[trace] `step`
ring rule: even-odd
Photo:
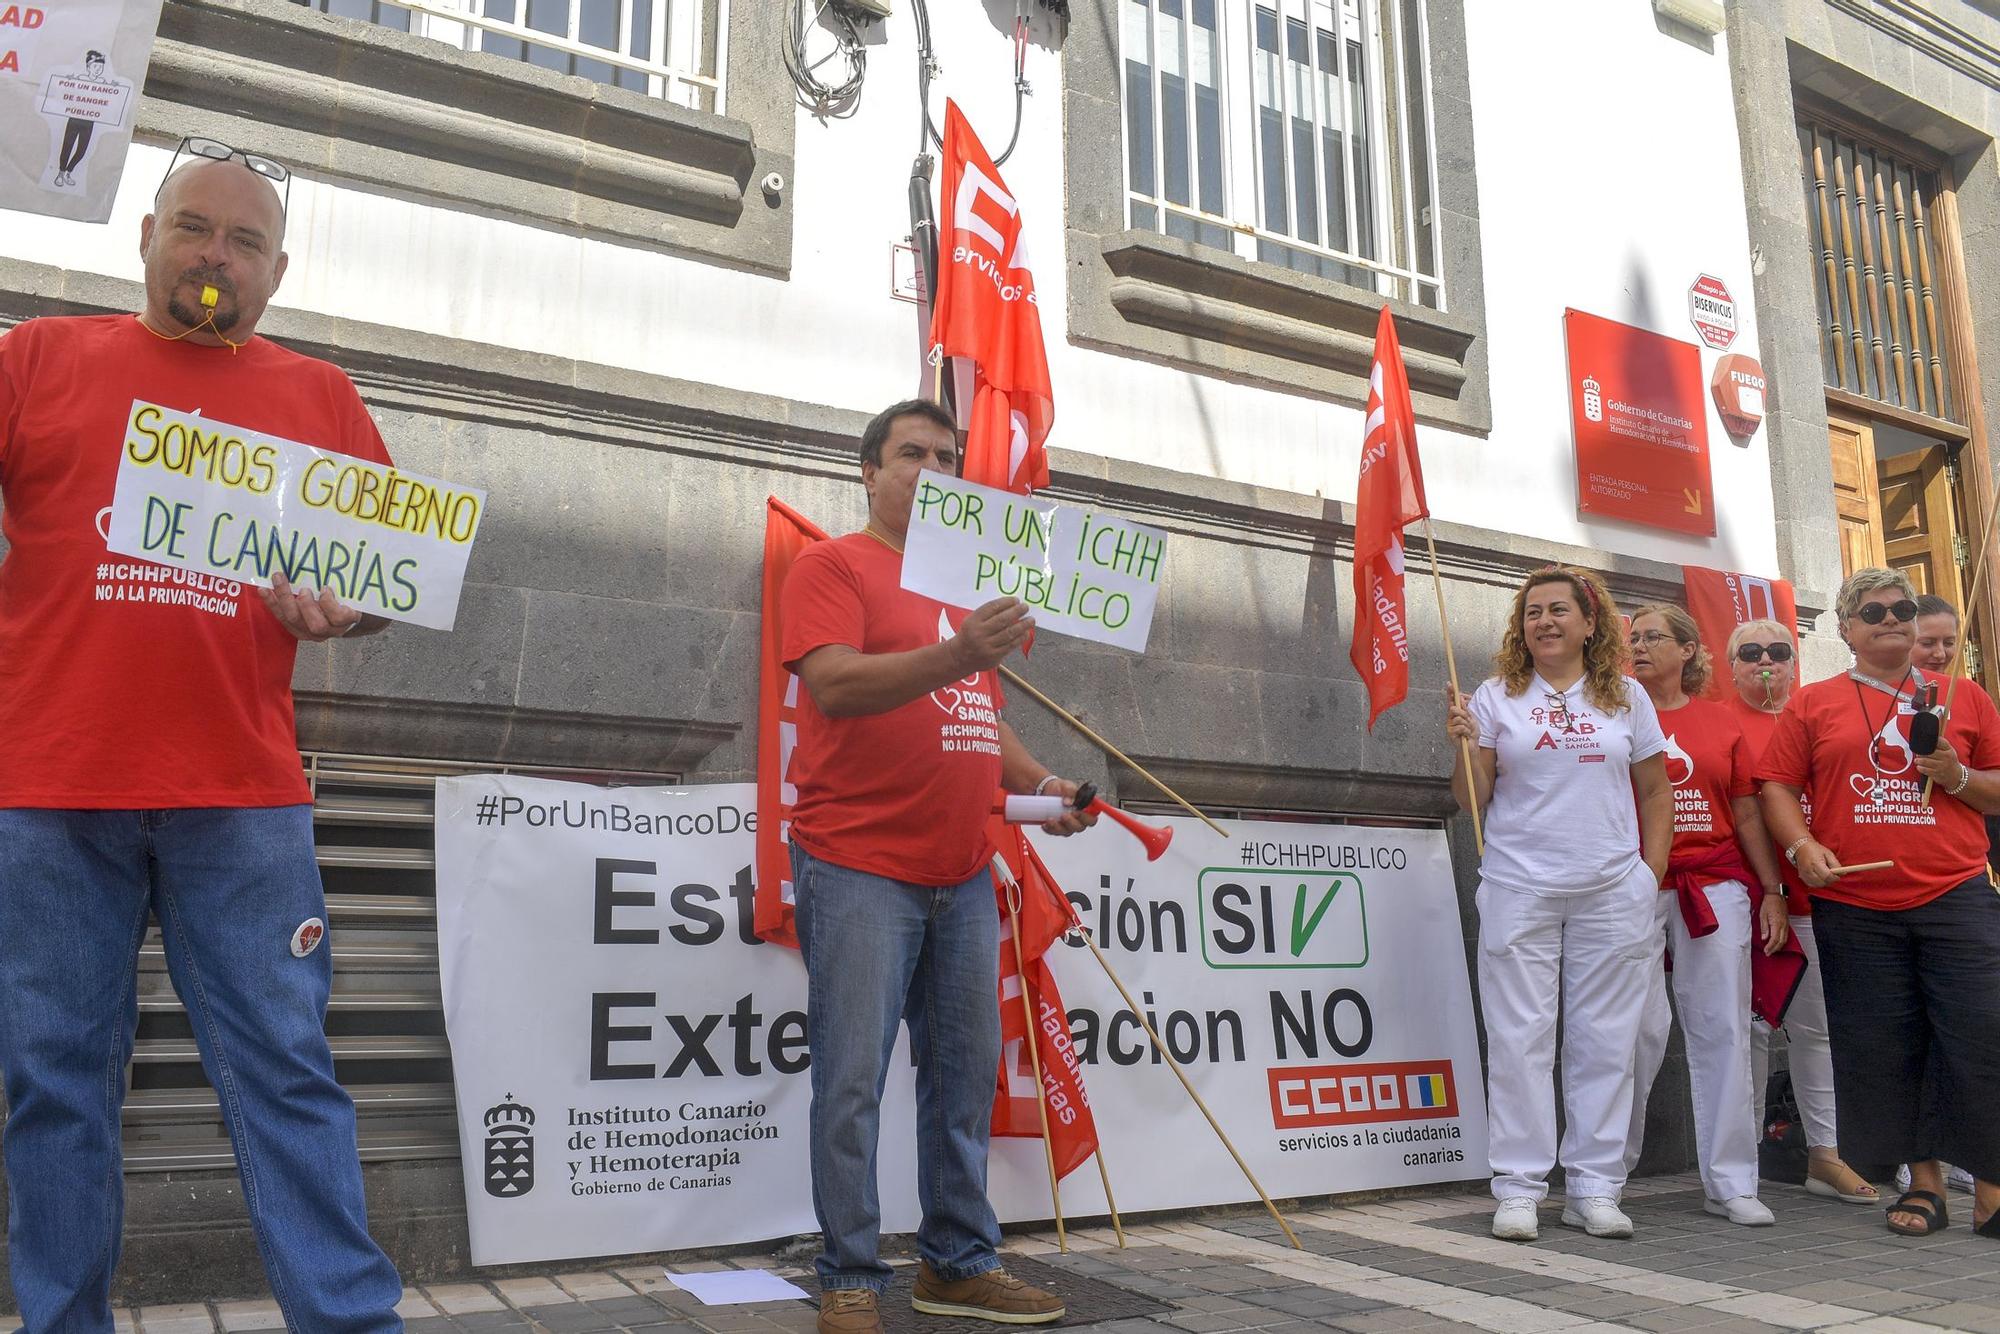
[[[448,1040],[442,1035],[334,1035],[328,1039],[335,1061],[386,1060],[448,1060],[450,1053]],[[193,1038],[142,1038],[134,1044],[133,1061],[135,1065],[161,1065],[199,1063],[199,1050]]]

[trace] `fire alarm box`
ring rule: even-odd
[[[1725,430],[1737,443],[1746,443],[1759,428],[1765,414],[1766,378],[1759,362],[1746,354],[1727,354],[1718,359],[1711,381],[1712,396]]]

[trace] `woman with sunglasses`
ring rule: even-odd
[[[1702,697],[1713,675],[1692,616],[1676,606],[1659,602],[1633,612],[1629,632],[1633,676],[1646,688],[1666,737],[1666,771],[1674,792],[1674,824],[1669,872],[1655,897],[1655,935],[1672,955],[1672,981],[1685,1038],[1694,1113],[1698,1167],[1707,1197],[1705,1210],[1742,1226],[1769,1226],[1776,1220],[1758,1197],[1759,1174],[1748,1016],[1751,1009],[1751,950],[1760,939],[1767,954],[1780,949],[1789,930],[1776,860],[1756,805],[1753,757],[1741,726],[1727,706]],[[1635,1061],[1637,1081],[1626,1161],[1636,1166],[1644,1128],[1647,1097],[1664,1059],[1672,1020],[1664,969],[1654,963]]]
[[[1833,1053],[1840,1145],[1863,1163],[1912,1163],[1913,1186],[1889,1207],[1888,1227],[1902,1235],[1925,1236],[1948,1225],[1940,1157],[1966,1167],[1976,1178],[1973,1223],[1980,1236],[2000,1237],[2000,966],[2000,904],[1985,866],[1986,838],[1981,815],[2000,809],[2000,715],[1978,684],[1961,680],[1940,736],[1925,711],[1939,682],[1910,662],[1918,607],[1909,580],[1899,571],[1867,567],[1844,581],[1835,605],[1840,629],[1855,658],[1850,672],[1800,688],[1780,718],[1760,767],[1765,819],[1811,891]],[[1811,828],[1799,803],[1811,797]]]
[[[1878,1191],[1843,1161],[1837,1148],[1833,1063],[1826,1023],[1826,1007],[1808,889],[1790,863],[1779,858],[1777,867],[1785,892],[1789,929],[1808,962],[1784,1019],[1791,1083],[1803,1121],[1808,1153],[1807,1192],[1860,1205],[1878,1202]],[[1753,757],[1760,763],[1796,682],[1796,651],[1790,632],[1776,620],[1758,620],[1739,625],[1732,633],[1727,648],[1733,691],[1727,702],[1746,735]],[[1750,1024],[1753,1090],[1757,1107],[1756,1125],[1762,1127],[1772,1029],[1759,1018]],[[1803,803],[1803,814],[1810,823],[1810,803]]]
[[[1633,1090],[1632,1056],[1654,959],[1649,949],[1654,897],[1669,856],[1673,808],[1658,720],[1645,692],[1623,672],[1624,649],[1617,612],[1596,574],[1552,565],[1530,575],[1516,592],[1492,677],[1466,701],[1448,695],[1454,795],[1463,809],[1485,808],[1485,848],[1476,900],[1479,914],[1478,978],[1488,1045],[1489,1156],[1497,1205],[1491,1233],[1505,1240],[1534,1240],[1538,1231],[1537,1208],[1558,1155],[1553,1069],[1558,1009],[1566,1006],[1561,1087],[1566,1127],[1559,1150],[1567,1181],[1562,1223],[1602,1237],[1632,1236],[1632,1221],[1620,1210]],[[1460,739],[1475,746],[1468,770]]]

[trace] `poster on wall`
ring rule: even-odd
[[[161,11],[159,0],[0,0],[0,208],[101,223],[109,219],[132,135]]]
[[[805,970],[796,951],[757,941],[753,929],[754,785],[612,790],[509,775],[440,779],[437,795],[438,922],[444,1001],[457,1092],[472,1258],[479,1265],[682,1249],[778,1238],[815,1231],[808,1174],[809,1067]],[[1229,839],[1178,818],[1168,854],[1150,863],[1138,842],[1108,824],[1072,839],[1034,838],[1077,910],[1252,1167],[1276,1194],[1303,1196],[1484,1177],[1487,1141],[1483,1086],[1458,903],[1442,831],[1234,822]],[[1134,1212],[1255,1200],[1250,1188],[1085,948],[1059,943],[1050,952],[1120,1210]],[[905,1035],[897,1047],[882,1112],[879,1178],[885,1231],[910,1232],[916,1220],[914,1075]],[[1052,1216],[1040,1143],[1000,1139],[993,1144],[990,1192],[1003,1221]],[[1066,1213],[1103,1213],[1098,1174],[1083,1169],[1062,1184]]]
[[[1713,537],[1716,527],[1700,349],[1696,345],[1573,309],[1564,316],[1580,515],[1618,519],[1683,533]]]

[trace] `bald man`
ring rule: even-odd
[[[233,149],[174,169],[140,228],[146,302],[138,315],[35,318],[0,337],[0,493],[10,550],[0,566],[0,1069],[11,1111],[5,1129],[11,1282],[26,1330],[111,1334],[110,1285],[119,1254],[122,1211],[120,1115],[137,1024],[137,958],[150,914],[237,1155],[243,1195],[272,1291],[291,1329],[323,1334],[399,1330],[400,1278],[367,1231],[353,1104],[337,1081],[322,1023],[332,981],[325,904],[314,856],[310,798],[296,747],[290,686],[297,643],[372,632],[384,624],[321,594],[259,589],[113,556],[105,536],[126,425],[134,399],[386,464],[389,456],[353,385],[339,369],[257,338],[254,331],[285,271],[283,206],[270,180]]]

